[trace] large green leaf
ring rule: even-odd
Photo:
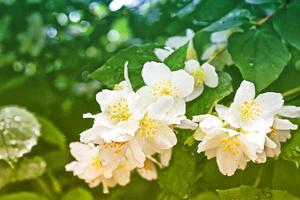
[[[65,194],[63,196],[61,199],[62,200],[92,200],[94,199],[90,192],[82,188],[74,188],[70,190]]]
[[[40,194],[33,193],[31,192],[21,192],[17,193],[11,194],[0,196],[0,200],[46,200],[46,198],[45,197],[40,195]]]
[[[127,60],[128,62],[129,77],[135,90],[142,86],[144,82],[142,81],[141,71],[144,63],[148,61],[158,61],[154,53],[155,46],[150,44],[141,46],[133,46],[123,50],[118,53],[114,56],[109,59],[105,64],[90,75],[94,79],[98,80],[103,84],[108,87],[113,88],[115,84],[119,83],[120,81],[124,80],[124,65]]]
[[[241,9],[239,8],[232,11],[217,21],[211,24],[204,29],[204,30],[212,32],[224,30],[232,28],[236,28],[241,26],[244,25],[250,24],[251,15],[250,11],[246,9]]]
[[[241,187],[229,189],[227,190],[217,190],[222,200],[231,200],[235,199],[244,200],[252,200],[256,199],[265,200],[269,199],[270,200],[277,200],[281,199],[290,200],[298,200],[298,198],[292,195],[285,191],[276,190],[264,189],[260,189],[248,186],[241,186]]]
[[[229,52],[231,55],[235,65],[239,68],[244,79],[254,82],[256,86],[257,91],[260,91],[265,88],[278,78],[281,73],[288,62],[289,58],[289,53],[287,48],[277,36],[274,32],[268,29],[256,29],[254,30],[250,30],[246,32],[238,33],[233,34],[229,39]]]
[[[285,40],[291,45],[300,50],[300,24],[298,19],[300,19],[300,5],[297,5],[293,4],[289,6],[288,7],[281,10],[274,16],[274,22],[273,20],[274,27],[276,30],[280,35]]]
[[[9,107],[4,107],[0,109],[0,160],[3,159],[9,161],[15,161],[26,153],[30,152],[32,147],[37,144],[37,140],[40,135],[40,125],[34,116],[29,112],[25,109],[14,106],[7,106]]]
[[[203,94],[199,97],[191,102],[187,103],[187,117],[191,117],[198,114],[203,114],[211,112],[213,108],[218,102],[231,93],[233,89],[232,90],[231,78],[228,74],[224,72],[220,72],[219,75],[219,83],[218,87],[214,88],[211,88],[205,87]]]
[[[197,167],[196,169],[197,160],[196,155],[190,153],[190,151],[181,144],[177,144],[173,152],[173,156],[169,167],[161,171],[160,170],[158,182],[160,187],[164,190],[165,194],[164,198],[161,197],[161,199],[174,199],[175,197],[180,198],[189,198],[192,186],[198,178],[197,175]]]
[[[45,171],[46,167],[46,164],[44,160],[40,157],[36,157],[32,158],[25,158],[18,161],[13,168],[6,163],[2,161],[1,163],[0,161],[0,188],[1,188],[7,184],[25,180],[33,179],[38,177],[42,175]]]

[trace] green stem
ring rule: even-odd
[[[208,59],[206,63],[211,64],[211,62],[226,50],[226,47],[222,49],[216,53],[210,58]]]
[[[261,165],[261,166],[258,173],[254,183],[253,185],[254,187],[258,187],[260,183],[264,169],[264,165]]]
[[[294,88],[285,92],[281,95],[284,95],[282,96],[286,98],[287,97],[294,95],[298,93],[300,93],[300,86],[295,88]]]

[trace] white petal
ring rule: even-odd
[[[218,148],[216,156],[217,158],[217,162],[220,172],[224,175],[230,176],[234,175],[235,172],[239,165],[240,161],[242,155],[241,152],[237,153],[238,154],[233,154],[227,151],[225,151],[221,148]]]
[[[240,104],[245,100],[254,99],[255,97],[255,87],[253,83],[248,81],[243,81],[238,89],[234,98],[234,103]]]
[[[187,61],[186,60],[184,70],[190,74],[194,73],[192,72],[196,70],[200,67],[200,63],[196,60],[192,59]]]
[[[198,87],[194,87],[194,89],[192,93],[186,97],[185,96],[185,101],[188,102],[189,102],[195,99],[201,95],[203,93],[204,87],[205,86],[201,85]]]
[[[129,143],[128,145],[130,150],[127,154],[127,157],[129,154],[130,161],[131,159],[133,163],[134,161],[133,165],[136,165],[138,167],[142,167],[145,161],[145,156],[142,150],[137,141],[137,140],[133,139],[135,140],[132,140],[127,143]]]
[[[159,48],[155,48],[154,52],[156,56],[160,61],[164,61],[166,58],[174,52],[174,50],[170,48],[163,48],[165,49]]]
[[[219,43],[226,42],[230,34],[230,30],[223,30],[225,31],[220,31],[212,33],[211,36],[211,41],[215,43]]]
[[[275,118],[274,123],[273,125],[275,129],[282,130],[295,130],[299,127],[298,126],[292,123],[288,120],[284,119],[281,119]]]
[[[172,156],[172,149],[167,149],[169,150],[166,150],[161,153],[160,154],[160,161],[162,166],[165,167],[169,166],[170,161]]]
[[[148,109],[149,116],[153,118],[160,118],[161,116],[166,114],[173,106],[174,102],[174,98],[170,96],[162,96],[155,102],[151,104],[150,105]]]
[[[210,46],[204,50],[203,54],[202,55],[201,60],[207,60],[211,58],[218,48],[218,46],[216,45],[212,45]]]
[[[205,73],[205,79],[204,81],[207,86],[211,88],[214,88],[218,86],[218,74],[216,72],[215,67],[209,64],[209,63],[205,63],[200,67],[202,67]]]
[[[280,116],[292,118],[296,118],[300,117],[300,107],[294,106],[283,106],[279,111],[278,113]]]
[[[215,109],[219,117],[224,120],[227,112],[228,111],[228,107],[218,104],[215,106]]]
[[[183,70],[180,70],[172,72],[172,81],[175,86],[179,89],[179,96],[181,97],[185,97],[191,94],[194,88],[194,78],[185,71]]]
[[[218,147],[222,138],[224,138],[226,135],[221,131],[213,131],[215,132],[211,132],[207,135],[204,138],[198,145],[198,149],[197,152],[199,153],[204,151],[211,150]]]
[[[232,126],[236,128],[240,128],[241,127],[240,125],[242,122],[239,110],[239,105],[235,104],[237,103],[232,103],[228,109],[225,116],[225,121],[231,125]]]
[[[156,83],[161,80],[167,80],[171,78],[171,72],[169,68],[169,67],[162,63],[152,61],[150,62],[146,62],[143,67],[142,72],[142,76],[144,81],[146,85],[152,85]]]
[[[195,130],[198,126],[197,124],[192,121],[188,119],[183,119],[180,124],[179,124],[175,127],[182,129],[188,129]]]
[[[176,145],[177,141],[176,135],[175,134],[172,129],[171,130],[168,126],[162,125],[164,126],[159,127],[159,129],[156,133],[155,137],[153,139],[153,144],[155,147],[155,148],[164,150],[169,149],[175,145]]]
[[[260,106],[262,110],[263,113],[267,115],[272,115],[272,116],[279,111],[279,110],[283,105],[284,102],[283,99],[282,95],[278,93],[269,92],[258,95],[255,100]]]
[[[273,149],[277,147],[277,144],[267,136],[266,135],[265,146],[272,149]]]
[[[145,164],[146,165],[142,168],[137,169],[137,173],[138,172],[140,176],[149,181],[156,180],[157,178],[157,171],[155,166],[154,163],[148,160],[146,160]]]
[[[132,86],[129,78],[128,71],[128,62],[127,60],[124,66],[124,77],[125,81],[127,84],[130,90],[132,90]]]

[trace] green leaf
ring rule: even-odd
[[[92,200],[94,199],[91,193],[85,189],[81,188],[77,187],[79,188],[75,188],[70,190],[65,194],[63,196],[61,199],[62,200]]]
[[[123,50],[119,52],[114,56],[109,59],[104,65],[92,73],[90,76],[94,79],[99,81],[106,86],[112,89],[116,83],[117,84],[123,80],[124,80],[124,65],[127,60],[128,62],[129,78],[130,78],[133,88],[136,89],[142,86],[144,83],[142,79],[141,72],[144,63],[148,61],[158,61],[154,53],[155,46],[150,44],[140,46],[133,46]]]
[[[177,144],[173,152],[173,156],[169,167],[161,171],[160,170],[158,182],[160,187],[164,190],[169,199],[173,196],[180,198],[188,198],[190,194],[191,188],[192,186],[198,178],[196,174],[197,174],[197,167],[196,169],[197,160],[196,156],[200,155],[195,155],[190,153],[187,148],[186,148],[181,144]]]
[[[260,189],[248,186],[241,186],[241,187],[229,189],[227,190],[217,190],[222,200],[230,200],[235,199],[244,200],[248,200],[261,199],[259,200],[267,199],[280,200],[278,199],[293,200],[298,200],[298,198],[292,195],[285,191],[276,190],[264,189]]]
[[[209,191],[206,191],[202,192],[191,198],[190,200],[220,200],[220,197],[215,192]]]
[[[280,3],[284,1],[282,0],[245,0],[246,3],[253,4],[260,4],[275,3]]]
[[[246,24],[250,24],[250,23],[249,19],[251,18],[251,14],[249,10],[245,9],[235,9],[217,21],[211,24],[204,29],[205,31],[209,31],[212,32],[225,30],[231,28],[236,28]]]
[[[229,39],[229,51],[236,66],[239,68],[244,79],[254,82],[256,86],[257,91],[261,91],[277,79],[287,64],[289,60],[289,53],[286,47],[273,31],[266,29],[255,29],[240,33],[234,33]]]
[[[3,159],[7,161],[15,161],[26,153],[30,152],[32,147],[37,144],[37,140],[40,135],[40,125],[34,116],[24,108],[20,108],[15,106],[7,106],[9,107],[4,107],[0,109],[0,160]]]
[[[290,193],[299,197],[300,195],[299,187],[300,181],[300,171],[292,162],[281,160],[279,160],[275,162],[273,178],[272,179],[272,187],[273,189],[284,190],[288,191]]]
[[[281,37],[285,40],[291,45],[300,50],[300,24],[298,20],[296,19],[300,19],[300,5],[297,5],[293,4],[285,8],[280,10],[274,17],[273,23],[275,30],[279,33]]]
[[[221,100],[228,95],[233,91],[231,82],[231,78],[228,74],[224,72],[220,72],[219,75],[219,83],[218,87],[214,88],[211,88],[205,87],[203,94],[199,97],[191,102],[188,102],[186,108],[187,108],[187,112],[186,112],[188,117],[191,117],[198,114],[203,114],[211,112],[214,106]]]
[[[46,198],[45,197],[35,193],[29,192],[18,192],[20,193],[11,194],[0,196],[0,200],[46,200]]]
[[[188,47],[188,43],[187,43],[175,51],[169,56],[168,56],[164,62],[165,64],[169,66],[171,70],[178,70],[183,68],[185,64],[186,58]]]
[[[41,125],[41,139],[48,143],[52,145],[57,146],[61,149],[66,149],[66,140],[65,136],[52,122],[47,119],[43,117],[39,116],[36,115],[37,119]]]
[[[13,168],[6,163],[2,161],[1,163],[0,161],[0,188],[4,187],[7,184],[36,178],[40,176],[44,173],[46,168],[46,164],[44,160],[40,157],[36,157],[32,158],[25,158],[18,161]]]
[[[296,130],[291,132],[292,136],[292,138],[285,143],[283,145],[281,149],[282,150],[281,155],[282,158],[286,160],[290,161],[296,164],[297,168],[298,167],[300,166],[300,130],[299,128]],[[298,120],[293,120],[294,123],[298,124],[299,127],[300,123],[300,119],[296,119]]]

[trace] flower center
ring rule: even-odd
[[[125,99],[126,98],[119,98],[118,102],[115,103],[109,106],[108,111],[109,109],[109,115],[112,121],[114,122],[127,121],[131,116],[132,115],[129,110],[129,107]]]
[[[195,86],[198,87],[202,85],[205,79],[205,74],[204,70],[200,67],[198,67],[198,68],[192,71],[191,74],[194,78],[195,82]]]
[[[236,154],[240,151],[238,149],[239,141],[234,137],[226,137],[222,139],[221,140],[221,146],[223,149],[224,150],[230,152],[234,154]]]
[[[139,133],[143,136],[149,137],[153,137],[155,134],[159,126],[159,123],[154,120],[156,119],[150,118],[149,119],[148,114],[145,114],[145,116],[140,121]]]
[[[103,146],[104,148],[109,149],[113,149],[113,152],[117,154],[121,153],[122,151],[122,149],[126,143],[127,142],[112,142],[110,143],[104,143]]]
[[[96,156],[92,158],[92,160],[91,164],[94,169],[101,169],[102,167],[101,161],[99,156]]]
[[[179,94],[179,89],[175,86],[173,85],[171,80],[163,80],[159,81],[153,85],[152,94],[154,97],[167,96],[178,96]]]
[[[261,109],[258,103],[253,100],[244,100],[239,108],[240,113],[243,119],[245,120],[249,120],[253,119],[257,117],[261,114]]]
[[[113,89],[117,91],[123,90],[124,89],[123,86],[122,86],[119,84],[115,84]]]

